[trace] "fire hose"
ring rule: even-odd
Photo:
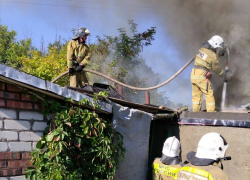
[[[141,88],[128,85],[118,81],[104,74],[97,72],[93,70],[88,69],[84,69],[81,71],[92,73],[100,76],[109,80],[122,86],[133,90],[142,91],[146,91],[156,89],[167,84],[168,83],[178,76],[190,63],[196,58],[194,57],[188,61],[184,66],[171,77],[169,79],[162,83],[158,85],[146,88]],[[66,71],[51,81],[53,83],[70,72]]]

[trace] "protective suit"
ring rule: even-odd
[[[188,164],[183,167],[179,170],[175,179],[180,180],[195,180],[193,179],[200,180],[228,180],[227,176],[224,172],[219,166],[220,158],[224,158],[225,152],[228,147],[228,145],[226,141],[220,134],[213,132],[204,135],[200,140],[198,144],[197,151],[197,152],[190,151],[187,155],[187,157],[188,161],[192,164]]]
[[[220,76],[224,76],[224,72],[220,67],[218,62],[216,53],[210,49],[204,47],[199,50],[199,52],[196,56],[194,63],[194,67],[192,70],[191,74],[192,92],[192,96],[193,112],[200,112],[201,110],[201,106],[203,97],[203,93],[205,95],[207,112],[215,112],[215,101],[213,93],[213,89],[212,89],[210,80],[209,79],[211,76],[207,78],[206,75],[209,75],[206,73],[211,73],[208,71],[212,70],[217,74]]]
[[[178,172],[181,168],[182,166],[180,164],[172,165],[167,165],[161,162],[160,159],[161,158],[156,158],[153,163],[153,180],[173,180],[175,176],[176,176]]]
[[[173,137],[169,137],[164,143],[163,149],[162,152],[162,157],[160,158],[156,158],[153,163],[153,180],[173,180],[175,176],[176,176],[179,170],[183,165],[181,162],[180,155],[180,143],[178,139],[174,136]]]
[[[217,167],[217,164],[205,166],[196,166],[191,164],[187,164],[178,171],[177,179],[180,180],[187,180],[191,179],[202,180],[228,180],[228,178],[227,176],[221,168]]]
[[[75,36],[72,40],[68,42],[67,47],[67,65],[69,69],[70,71],[71,69],[70,76],[70,86],[73,87],[82,87],[86,84],[88,84],[88,82],[87,78],[85,74],[82,70],[89,62],[90,56],[89,47],[84,43],[86,42],[80,43],[78,39],[80,37],[82,38],[87,30],[88,34],[89,32],[86,28],[79,28],[77,36]],[[78,68],[81,67],[79,71],[77,71],[77,67]],[[82,30],[83,29],[83,31],[79,31]]]

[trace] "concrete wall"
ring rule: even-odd
[[[226,156],[231,156],[233,160],[229,161],[224,161],[223,164],[225,173],[227,174],[230,180],[250,180],[250,128],[250,114],[246,113],[227,113],[219,112],[207,113],[203,113],[183,112],[180,117],[180,133],[180,139],[182,147],[182,154],[183,160],[186,160],[186,154],[190,151],[196,151],[196,148],[201,137],[205,134],[211,132],[216,132],[222,135],[225,139],[229,145],[226,152]],[[223,126],[217,126],[219,125],[225,125]]]
[[[113,123],[115,130],[119,132],[123,135],[123,139],[124,147],[126,148],[125,157],[124,161],[120,164],[114,179],[117,180],[144,180],[147,178],[148,162],[149,144],[150,126],[152,118],[152,114],[147,113],[137,110],[126,107],[121,106],[117,104],[113,104]]]
[[[18,180],[25,179],[24,177],[25,169],[29,166],[31,166],[30,161],[31,157],[30,152],[35,149],[37,140],[38,142],[46,126],[47,122],[41,112],[42,109],[39,101],[35,100],[32,100],[30,96],[25,94],[22,90],[17,87],[7,83],[0,82],[0,180]]]
[[[161,157],[161,153],[164,141],[171,136],[176,136],[180,140],[182,149],[182,161],[187,160],[186,156],[188,152],[192,151],[196,151],[198,143],[201,137],[205,134],[211,132],[216,132],[222,135],[225,139],[229,145],[225,156],[231,156],[233,160],[227,161],[223,161],[224,171],[228,176],[230,180],[250,180],[250,131],[249,126],[250,118],[250,114],[244,113],[200,113],[184,112],[180,115],[180,119],[172,118],[174,119],[154,120],[152,121],[150,135],[151,135],[150,142],[150,149],[149,164],[151,165],[154,158]],[[220,120],[225,126],[218,126]],[[239,127],[230,127],[225,125],[237,126]],[[149,175],[153,171],[149,168],[150,170]],[[151,175],[150,175],[148,179],[151,179]]]
[[[248,128],[224,127],[207,126],[203,126],[181,125],[180,128],[180,140],[182,147],[182,158],[185,162],[186,158],[186,154],[190,151],[196,151],[197,146],[200,139],[204,134],[211,132],[216,132],[220,134],[224,137],[228,144],[228,148],[226,152],[226,156],[231,156],[233,160],[229,161],[224,161],[223,164],[225,173],[227,174],[230,180],[250,180],[250,137],[249,139],[250,131]]]

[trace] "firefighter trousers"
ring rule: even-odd
[[[81,71],[82,72],[75,72],[71,75],[70,76],[70,86],[73,87],[77,87],[81,88],[85,86],[87,83],[88,85],[88,82],[85,72]]]
[[[204,94],[206,101],[206,106],[207,112],[215,112],[215,101],[213,93],[213,90],[211,86],[211,82],[207,80],[205,76],[205,72],[200,72],[203,70],[194,70],[194,68],[191,75],[192,91],[192,96],[193,112],[200,112],[203,98],[203,94]],[[207,82],[208,84],[208,88],[206,88],[207,86]]]

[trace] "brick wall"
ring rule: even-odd
[[[3,176],[7,177],[8,176],[13,176],[20,175],[24,174],[27,167],[31,166],[30,159],[31,161],[31,157],[30,152],[1,152],[0,155],[0,175]]]
[[[25,94],[22,90],[15,86],[4,82],[0,82],[0,176],[0,180],[19,179],[24,179],[24,176],[19,176],[24,174],[26,167],[30,166],[30,158],[31,160],[30,152],[35,149],[36,143],[42,135],[43,131],[47,125],[47,121],[41,113],[42,109],[40,102],[36,100],[31,99],[30,95]]]

